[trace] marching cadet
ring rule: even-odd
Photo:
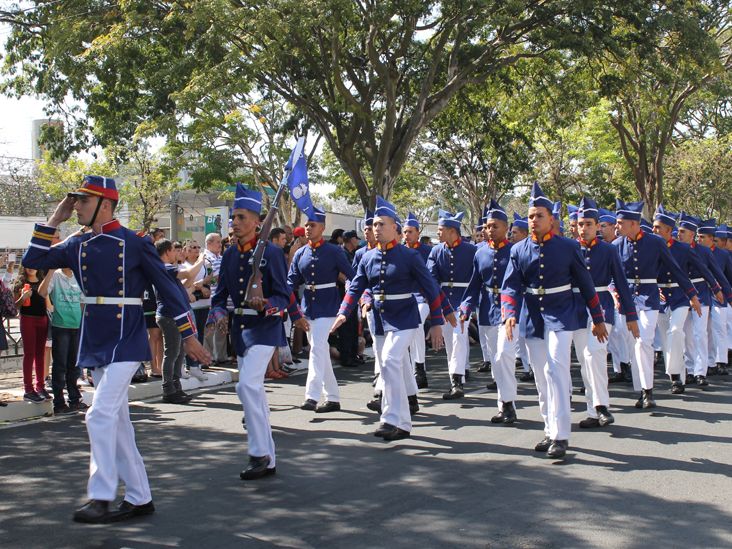
[[[615,303],[612,292],[616,293],[621,313],[626,319],[626,326],[634,338],[639,336],[636,312],[617,249],[609,243],[597,238],[599,214],[597,205],[592,199],[585,197],[580,202],[577,214],[578,220],[579,242],[587,271],[591,276],[604,313],[606,331],[611,334],[614,329],[615,311]],[[609,401],[607,366],[607,340],[601,341],[592,334],[592,324],[586,309],[582,309],[581,319],[586,328],[581,327],[573,336],[584,382],[588,417],[578,423],[581,428],[605,427],[615,421],[608,409]]]
[[[421,291],[429,303],[431,324],[430,335],[432,345],[437,351],[442,345],[442,333],[440,327],[443,322],[442,307],[440,292],[419,254],[405,246],[398,245],[396,223],[400,221],[393,204],[378,196],[374,220],[374,233],[378,243],[377,248],[366,253],[359,264],[356,275],[349,286],[331,330],[332,333],[343,323],[366,288],[372,293],[375,322],[379,335],[383,336],[383,343],[380,350],[381,374],[384,385],[381,410],[381,425],[373,434],[388,441],[399,440],[410,436],[412,426],[403,370],[410,362],[403,360],[421,322],[414,291]],[[454,314],[449,313],[449,321],[456,324]]]
[[[667,374],[672,381],[671,394],[680,394],[684,392],[684,381],[682,377],[685,369],[684,358],[685,343],[690,343],[692,347],[690,354],[694,355],[693,327],[695,322],[702,326],[706,326],[713,293],[726,304],[720,286],[712,273],[697,254],[695,248],[672,237],[672,232],[676,224],[676,216],[659,205],[654,218],[654,233],[665,240],[672,256],[689,277],[696,289],[701,307],[701,315],[689,317],[688,299],[680,289],[678,283],[672,281],[670,271],[662,269],[658,276],[658,283],[664,298],[659,315],[658,321]],[[703,384],[707,381],[701,376]]]
[[[424,333],[424,323],[429,313],[429,306],[424,297],[419,293],[415,293],[415,299],[417,300],[420,317],[420,325],[415,333],[415,337],[409,349],[411,358],[413,362],[415,380],[418,388],[420,389],[428,387],[428,381],[425,364],[426,362],[426,347]],[[408,212],[403,231],[405,238],[404,245],[416,251],[426,264],[430,251],[429,247],[420,243],[420,238],[421,228],[418,220],[412,212]]]
[[[475,246],[478,247],[485,244],[484,222],[484,218],[481,217],[478,224],[475,226],[472,239]]]
[[[671,273],[671,280],[678,283],[695,312],[701,316],[701,307],[696,290],[686,274],[675,261],[663,239],[648,234],[640,228],[641,214],[644,202],[625,203],[616,198],[616,212],[618,229],[620,236],[613,243],[618,249],[626,276],[630,285],[638,315],[640,337],[636,339],[631,360],[634,390],[641,392],[635,408],[652,408],[656,406],[653,396],[654,338],[660,306],[660,301],[657,277],[662,268]]]
[[[497,387],[498,414],[491,418],[491,422],[510,424],[516,421],[515,401],[517,397],[517,383],[515,375],[516,343],[507,341],[501,313],[500,293],[504,275],[509,261],[511,246],[506,237],[508,230],[508,220],[505,210],[492,198],[485,214],[486,245],[478,249],[473,260],[473,270],[469,285],[464,294],[460,309],[460,317],[461,325],[468,321],[473,311],[478,311],[479,335],[491,352],[493,366],[492,371]]]
[[[711,375],[715,374],[721,364],[722,368],[726,373],[727,349],[727,306],[714,300],[710,312],[710,328],[708,332],[708,368],[712,369]],[[714,239],[716,231],[716,223],[714,218],[701,222],[697,231],[699,244],[710,249],[714,258],[727,281],[732,281],[732,258],[726,249],[720,248],[715,245]],[[700,383],[695,371],[695,378],[698,385],[704,386],[706,379]]]
[[[489,346],[490,342],[489,338],[486,337],[485,332],[486,326],[481,326],[479,321],[478,323],[479,341],[483,360],[482,364],[476,371],[480,373],[491,372],[491,361],[495,354],[495,349]],[[480,219],[480,230],[484,237],[482,241],[476,245],[477,251],[487,244],[487,238],[485,230],[486,215],[490,208],[490,204],[484,208],[483,215]]]
[[[525,338],[521,335],[517,333],[515,336],[516,348],[516,353],[520,361],[523,372],[519,378],[519,381],[526,382],[535,382],[534,374],[528,358],[528,354],[526,347]],[[529,231],[528,222],[527,218],[523,218],[515,212],[513,214],[513,221],[510,232],[509,240],[512,245],[514,245],[528,237]],[[493,387],[487,387],[490,389]]]
[[[432,248],[427,261],[427,267],[435,280],[444,292],[453,310],[457,310],[472,273],[472,262],[477,248],[461,238],[460,229],[463,212],[453,214],[441,209],[438,212],[438,235],[440,243]],[[463,380],[469,347],[468,330],[464,330],[456,324],[455,326],[443,324],[442,327],[449,371],[451,378],[451,390],[443,394],[443,399],[448,400],[462,398],[464,395]]]
[[[288,284],[295,294],[300,286],[304,288],[301,306],[304,315],[309,324],[308,337],[310,353],[305,392],[305,400],[300,409],[324,413],[341,410],[338,384],[333,369],[328,341],[330,328],[334,321],[341,301],[336,283],[338,279],[351,279],[355,274],[342,247],[324,240],[323,235],[325,228],[326,215],[322,209],[314,207],[305,226],[305,235],[309,243],[297,250],[291,263],[287,279]],[[322,393],[326,402],[318,404]]]
[[[202,363],[207,364],[212,360],[196,338],[187,303],[168,274],[151,241],[122,226],[113,216],[119,197],[114,179],[85,175],[81,187],[62,200],[46,224],[37,224],[22,262],[24,266],[37,269],[71,268],[84,294],[78,367],[92,369],[95,389],[92,405],[85,415],[91,448],[88,493],[90,501],[74,513],[73,520],[85,523],[106,523],[154,513],[154,507],[143,460],[136,446],[133,426],[130,420],[128,400],[129,385],[141,361],[151,360],[142,306],[142,296],[149,282],[154,283],[160,298],[173,314],[187,354]],[[91,231],[74,235],[59,244],[50,246],[58,226],[71,217],[73,211],[77,214],[79,223],[90,227]],[[125,483],[125,497],[117,509],[111,509],[110,504],[115,500],[120,479]]]
[[[569,238],[573,240],[579,240],[578,219],[578,206],[567,204],[568,211],[569,225],[569,229],[570,233]]]
[[[727,224],[720,224],[715,232],[715,236],[714,241],[715,247],[727,252],[732,259],[732,254],[729,253],[728,246],[728,240],[729,230]],[[728,358],[723,361],[717,361],[714,373],[718,375],[729,375],[728,369]],[[730,332],[730,308],[732,305],[728,303],[726,308],[727,310],[727,340],[729,341],[731,335]],[[722,343],[718,350],[717,360],[723,355],[723,349],[726,345]]]
[[[206,329],[218,329],[222,334],[228,331],[227,298],[231,298],[233,302],[232,342],[235,348],[239,370],[239,379],[236,389],[244,410],[247,425],[249,464],[240,474],[241,480],[253,480],[276,473],[275,445],[272,436],[267,399],[264,387],[264,375],[276,348],[286,344],[282,315],[288,308],[293,322],[307,330],[307,323],[289,307],[295,299],[287,283],[287,269],[283,251],[272,243],[267,242],[261,264],[263,298],[255,297],[245,302],[246,291],[252,271],[251,260],[259,238],[257,231],[260,221],[262,196],[260,192],[249,190],[239,183],[237,187],[231,216],[234,242],[223,254],[217,288],[212,298],[212,304]]]
[[[572,286],[578,287],[590,311],[593,323],[592,333],[601,341],[608,339],[602,309],[591,277],[587,270],[576,242],[556,236],[552,231],[552,203],[543,193],[538,184],[534,183],[530,200],[528,215],[532,236],[513,246],[510,252],[510,259],[502,285],[501,302],[507,340],[512,341],[518,320],[521,333],[526,337],[529,359],[534,368],[541,415],[544,421],[544,437],[535,447],[535,451],[544,452],[551,458],[565,457],[571,428],[570,393],[571,389],[570,358],[572,332],[579,328],[579,317],[574,307],[566,305],[572,302]],[[523,307],[519,301],[523,296]]]
[[[551,212],[553,217],[552,224],[552,232],[556,235],[564,236],[564,229],[563,222],[561,216],[562,205],[561,201],[557,201],[553,203]]]

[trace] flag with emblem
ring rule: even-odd
[[[287,182],[290,194],[297,207],[310,218],[314,208],[309,191],[309,184],[306,159],[303,152],[304,144],[304,137],[300,137],[290,156],[285,168],[287,172]]]

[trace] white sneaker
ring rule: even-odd
[[[191,367],[190,370],[190,375],[200,381],[204,381],[208,380],[208,376],[202,372],[201,367]]]
[[[181,379],[189,379],[190,377],[190,375],[188,371],[184,365],[181,370]]]

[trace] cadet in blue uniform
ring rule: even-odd
[[[441,209],[438,212],[438,235],[440,243],[432,248],[427,261],[427,267],[435,280],[444,292],[453,310],[458,310],[464,292],[468,285],[472,274],[472,262],[477,248],[461,238],[460,229],[463,212],[453,214]],[[469,348],[468,329],[463,330],[459,325],[452,326],[444,323],[442,327],[451,381],[451,390],[442,396],[447,400],[464,397],[463,380]]]
[[[348,289],[340,308],[338,316],[331,329],[332,333],[342,324],[367,287],[372,292],[374,315],[378,333],[384,337],[381,353],[381,374],[384,384],[382,403],[381,424],[374,434],[388,441],[403,439],[410,436],[412,426],[404,380],[403,368],[409,363],[403,359],[421,321],[414,292],[421,291],[430,305],[432,327],[430,333],[433,349],[439,349],[442,345],[442,336],[440,326],[443,322],[441,297],[439,290],[418,253],[404,246],[398,245],[396,223],[399,219],[394,206],[378,196],[374,224],[375,236],[378,242],[377,248],[366,253],[360,263],[356,275]],[[454,314],[449,319],[455,324]]]
[[[579,207],[571,204],[566,205],[568,209],[569,227],[569,237],[573,240],[579,240],[578,219],[578,211]]]
[[[276,458],[269,417],[269,410],[264,385],[264,376],[275,349],[286,344],[283,322],[283,315],[294,299],[287,283],[287,271],[284,256],[280,248],[268,241],[261,263],[263,299],[255,296],[249,303],[245,301],[246,290],[251,274],[250,260],[258,240],[257,231],[261,209],[261,193],[247,189],[241,184],[237,184],[232,213],[233,244],[223,253],[217,288],[212,298],[212,304],[207,323],[208,329],[215,328],[226,334],[228,327],[227,298],[233,301],[232,343],[237,356],[239,379],[236,389],[244,410],[247,425],[249,464],[240,474],[242,480],[252,480],[276,473]],[[291,306],[289,310],[293,323],[303,321]]]
[[[712,368],[713,375],[721,363],[723,369],[727,359],[727,305],[714,300],[710,312],[710,327],[708,331],[708,369]],[[720,248],[715,245],[714,239],[716,231],[716,223],[714,218],[701,222],[697,231],[699,244],[711,250],[713,256],[727,280],[732,282],[732,258],[726,249]],[[706,374],[699,379],[699,373],[695,372],[695,378],[698,385],[706,386]]]
[[[697,314],[701,314],[701,309],[696,290],[687,275],[673,258],[665,242],[654,235],[649,235],[640,228],[641,213],[643,208],[643,202],[625,203],[620,200],[616,200],[616,212],[620,237],[613,242],[619,251],[624,270],[634,297],[634,302],[638,313],[640,337],[636,340],[631,360],[634,390],[641,390],[641,395],[636,404],[636,408],[652,408],[656,405],[653,399],[653,377],[654,355],[653,343],[660,305],[659,289],[657,280],[658,274],[663,268],[671,273],[670,278],[679,285]]]
[[[570,397],[571,385],[570,366],[571,333],[579,328],[579,317],[572,303],[572,286],[577,287],[590,311],[593,324],[592,333],[601,342],[608,338],[602,308],[591,277],[586,268],[577,243],[552,233],[552,203],[543,193],[538,184],[534,183],[529,204],[529,221],[532,231],[531,237],[513,246],[502,287],[501,300],[507,340],[512,340],[517,322],[520,326],[520,331],[526,338],[529,357],[534,369],[545,436],[535,447],[536,451],[546,452],[548,458],[561,458],[566,454],[571,428]],[[523,307],[519,302],[523,296]]]
[[[150,354],[141,298],[150,281],[154,284],[162,301],[168,306],[184,339],[184,346],[189,356],[206,364],[210,362],[210,357],[194,336],[188,305],[167,273],[150,240],[138,236],[114,219],[114,211],[119,198],[114,179],[85,175],[81,187],[62,201],[46,224],[37,224],[22,262],[24,266],[37,269],[71,268],[83,293],[84,313],[82,319],[78,367],[93,369],[95,395],[86,417],[91,449],[88,494],[90,501],[74,514],[74,521],[90,523],[104,523],[152,513],[154,509],[145,467],[135,443],[134,432],[129,416],[128,395],[129,384],[141,361],[150,360]],[[58,226],[71,217],[75,210],[80,224],[92,227],[90,232],[74,236],[51,248],[51,242]],[[110,503],[115,500],[120,479],[126,484],[125,498],[117,509],[110,509]]]
[[[332,366],[328,341],[329,331],[335,319],[341,301],[336,283],[339,277],[350,280],[355,274],[347,258],[344,250],[339,246],[324,241],[322,235],[325,229],[325,211],[315,207],[305,226],[306,237],[309,243],[296,251],[288,275],[288,284],[295,293],[300,286],[305,288],[301,305],[303,313],[309,324],[308,339],[310,346],[310,355],[305,395],[306,399],[301,408],[305,410],[315,410],[318,414],[340,410],[340,401],[338,385]],[[325,397],[325,403],[317,405],[322,392]]]
[[[679,394],[684,392],[684,353],[685,343],[691,339],[685,330],[689,328],[693,335],[693,320],[689,320],[689,302],[677,283],[672,281],[670,272],[662,269],[658,277],[658,283],[664,297],[658,321],[667,374],[672,380],[671,394]],[[696,252],[696,248],[672,238],[672,232],[676,224],[676,217],[659,205],[654,218],[654,233],[665,240],[673,258],[685,271],[696,288],[701,306],[701,315],[691,315],[702,320],[702,325],[706,325],[713,293],[726,304],[720,286],[714,276]]]
[[[638,337],[637,315],[616,247],[597,238],[599,215],[599,210],[595,201],[587,197],[583,197],[577,210],[579,242],[582,255],[588,272],[591,276],[603,310],[608,339],[614,329],[615,315],[615,302],[612,293],[616,293],[621,313],[627,320],[627,328],[634,337]],[[581,318],[580,329],[575,332],[574,341],[584,383],[588,417],[578,423],[581,428],[605,427],[615,421],[608,409],[609,401],[607,366],[607,341],[601,341],[592,334],[592,325],[586,310],[583,306],[579,311]]]
[[[413,362],[414,375],[417,386],[420,389],[428,387],[428,380],[425,367],[426,357],[426,349],[423,325],[429,314],[429,306],[422,294],[418,292],[414,294],[418,304],[418,308],[420,315],[420,325],[416,331],[414,340],[410,346],[410,355]],[[421,228],[418,220],[412,212],[408,212],[403,231],[405,239],[404,245],[409,248],[415,250],[426,263],[431,250],[428,246],[420,243]]]
[[[529,362],[528,355],[526,348],[525,338],[518,333],[514,337],[516,344],[516,352],[521,362],[521,366],[524,372],[518,379],[523,382],[535,382],[533,371]],[[528,219],[522,217],[514,211],[513,216],[513,221],[510,232],[509,240],[512,245],[514,245],[528,237],[529,234]]]
[[[486,245],[479,248],[474,257],[472,276],[460,307],[460,317],[462,325],[469,320],[472,312],[478,311],[479,335],[491,352],[492,372],[497,388],[498,414],[491,418],[491,422],[510,424],[516,421],[515,401],[517,397],[517,381],[515,375],[516,344],[506,339],[505,329],[501,315],[501,287],[510,256],[511,245],[506,238],[508,227],[508,220],[505,210],[492,198],[485,214]]]

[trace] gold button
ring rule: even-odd
[[[116,316],[117,316],[117,319],[121,319],[122,317],[122,315],[118,313]]]
[[[242,279],[241,277],[239,280],[240,283],[243,283],[244,281],[243,277]]]
[[[124,246],[124,242],[121,241],[118,243],[120,247],[123,247]]]
[[[87,281],[87,277],[85,276],[83,277],[82,278],[83,281]]]
[[[118,308],[120,308],[120,309],[124,307],[124,305],[120,303],[119,305],[118,303]],[[121,292],[120,293],[121,295]]]
[[[121,272],[123,271],[123,267],[122,266],[118,266],[118,271]]]
[[[85,265],[83,265],[82,268],[82,270],[87,270],[87,266]]]
[[[85,241],[82,245],[83,247],[87,247],[88,245],[87,241],[86,243]]]
[[[87,253],[86,255],[86,252],[82,252],[81,255],[81,257],[86,257]]]
[[[244,269],[244,268],[242,265],[240,268],[240,271],[243,271]]]
[[[89,312],[87,311],[83,314],[85,314],[85,316],[89,316]]]
[[[124,279],[123,278],[119,278],[118,281],[118,283],[123,283],[124,281]]]
[[[124,294],[124,293],[121,289],[118,293],[119,296],[123,296]]]
[[[118,255],[119,258],[123,258],[125,256],[121,253],[119,254]]]
[[[540,268],[544,268],[544,264],[540,264]]]
[[[244,291],[242,290],[239,291],[240,294],[244,294]]]

